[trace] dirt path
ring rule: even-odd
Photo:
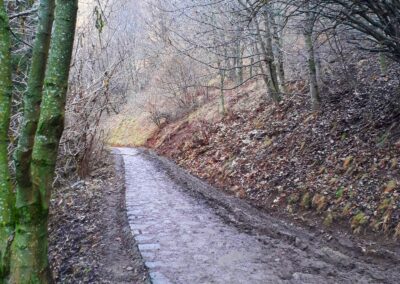
[[[129,283],[142,284],[149,284],[148,275],[134,239],[130,231],[125,209],[125,192],[123,163],[121,157],[117,156],[115,161],[111,155],[106,155],[102,163],[91,173],[91,177],[84,181],[79,181],[72,185],[59,188],[53,194],[49,228],[50,254],[50,259],[53,270],[53,275],[56,283],[71,284],[89,283],[94,284],[125,284]]]
[[[139,249],[150,272],[153,283],[382,283],[396,283],[400,276],[397,258],[378,258],[366,255],[356,249],[349,241],[343,240],[342,245],[334,247],[324,240],[299,228],[294,227],[256,210],[242,201],[225,195],[211,188],[164,159],[142,150],[125,148],[116,149],[123,157],[125,172],[127,214],[132,232],[139,245]]]

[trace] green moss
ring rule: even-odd
[[[351,207],[352,207],[351,203],[346,203],[346,204],[343,209],[342,212],[342,216],[345,217],[349,215],[350,215],[351,211]]]
[[[300,195],[297,193],[292,193],[288,198],[288,204],[290,205],[297,204],[300,200]]]
[[[323,222],[323,223],[326,227],[330,227],[332,224],[335,218],[334,217],[333,213],[331,212],[329,212],[326,216]]]
[[[378,208],[379,211],[382,215],[392,204],[393,200],[390,198],[386,198],[388,199],[384,199],[381,203]]]
[[[0,0],[0,225],[0,281],[2,284],[9,271],[9,254],[10,256],[9,242],[14,231],[14,218],[13,201],[14,197],[10,179],[10,174],[8,164],[8,148],[9,142],[8,133],[9,129],[12,89],[12,79],[10,46],[11,46],[8,17],[3,0]]]
[[[353,232],[358,233],[360,232],[361,228],[365,226],[368,223],[369,217],[364,214],[363,212],[358,212],[351,220],[351,227],[353,231]]]
[[[302,208],[306,209],[310,209],[311,207],[311,197],[310,193],[306,192],[303,196],[301,200],[301,204],[300,204]]]
[[[344,187],[340,186],[342,187],[337,188],[339,189],[337,190],[335,196],[336,194],[336,198],[342,198],[344,191]]]

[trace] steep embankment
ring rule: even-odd
[[[254,81],[236,92],[227,94],[228,114],[223,118],[219,117],[217,99],[207,104],[181,120],[167,125],[148,141],[147,146],[154,148],[161,154],[171,157],[180,165],[219,188],[230,192],[238,197],[247,199],[257,207],[295,215],[297,219],[309,219],[320,220],[326,227],[341,224],[357,233],[383,232],[388,236],[400,237],[399,183],[400,133],[399,129],[400,99],[397,88],[398,82],[387,78],[376,77],[371,80],[364,80],[356,91],[343,91],[342,87],[332,87],[323,93],[322,111],[314,115],[310,110],[308,95],[304,94],[287,95],[279,106],[272,104],[260,91]]]

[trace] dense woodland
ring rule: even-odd
[[[399,87],[400,37],[400,0],[365,1],[335,0],[233,0],[149,0],[143,1],[109,0],[78,1],[74,0],[0,0],[0,278],[3,283],[52,283],[48,255],[47,229],[52,190],[88,178],[104,158],[107,145],[146,146],[172,158],[180,165],[214,185],[265,210],[285,212],[296,218],[317,218],[328,227],[338,223],[358,234],[376,234],[392,240],[400,236],[399,162],[400,140],[400,91]]]

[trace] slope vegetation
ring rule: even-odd
[[[218,114],[218,99],[213,100],[180,120],[166,125],[147,141],[147,146],[171,158],[186,169],[217,187],[249,201],[256,206],[271,211],[284,212],[295,215],[297,219],[315,219],[328,227],[340,224],[356,233],[383,233],[391,238],[400,236],[400,212],[399,208],[400,178],[399,168],[400,140],[400,98],[397,79],[377,76],[361,82],[356,90],[339,87],[340,82],[332,82],[330,87],[324,90],[321,112],[311,113],[307,91],[301,91],[295,86],[288,86],[295,90],[293,95],[286,95],[278,106],[267,99],[256,82],[252,82],[238,90],[226,94],[228,113],[223,117]]]

